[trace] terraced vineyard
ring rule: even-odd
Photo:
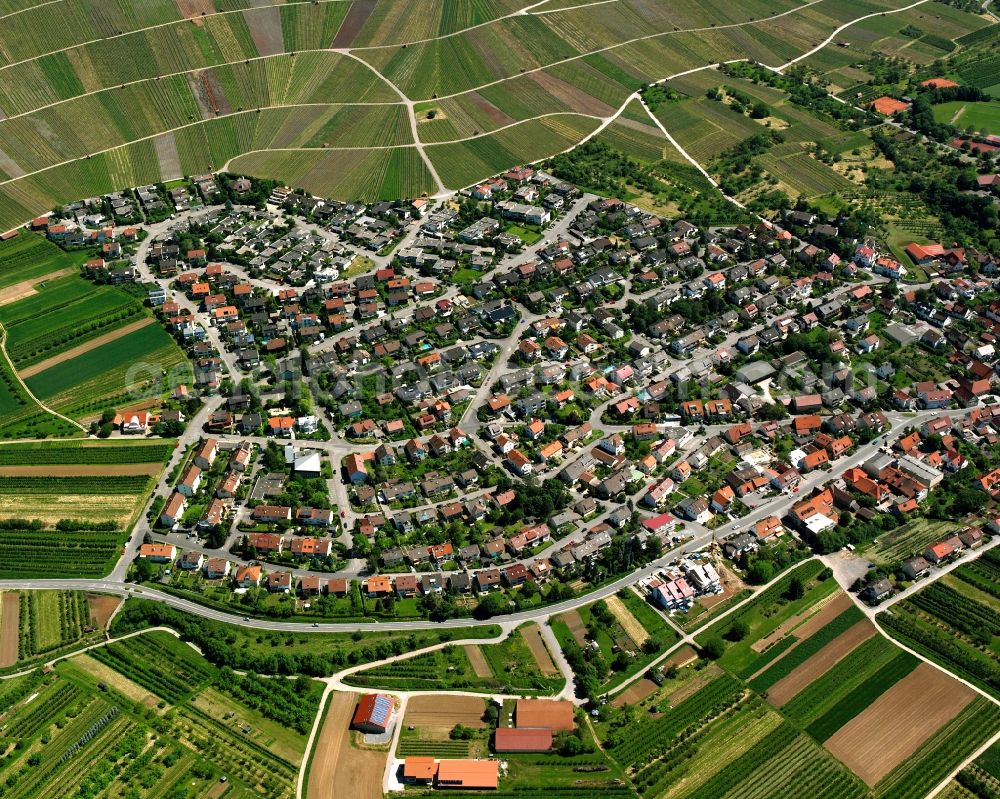
[[[6,229],[67,200],[229,167],[263,176],[293,174],[306,190],[343,198],[388,198],[462,187],[491,173],[565,149],[614,116],[631,93],[645,83],[723,60],[746,58],[776,65],[805,52],[847,20],[904,5],[904,0],[781,2],[652,4],[639,0],[598,3],[552,2],[532,5],[516,0],[425,0],[418,15],[393,0],[272,4],[215,0],[133,3],[125,14],[112,0],[85,0],[75,3],[11,0],[0,38],[0,229]],[[950,11],[938,38],[973,33],[986,23],[973,16]],[[708,123],[702,155],[730,146]],[[435,149],[424,154],[411,138],[413,130]],[[559,124],[532,121],[557,112]],[[920,42],[921,48],[937,53],[935,42]],[[412,120],[405,100],[419,104]],[[432,177],[431,162],[440,174],[442,186]],[[806,182],[805,164],[793,164]],[[436,108],[433,120],[419,114]]]

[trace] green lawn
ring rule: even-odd
[[[79,266],[88,256],[82,252],[68,253],[42,236],[21,231],[16,237],[0,243],[0,289],[30,279],[43,276],[66,268]]]
[[[970,126],[977,132],[992,134],[1000,133],[1000,101],[972,102],[954,101],[933,106],[935,119],[939,122],[953,124],[958,130],[963,130]]]

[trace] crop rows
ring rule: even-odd
[[[803,727],[823,714],[880,668],[899,654],[898,648],[883,636],[876,635],[863,642],[782,706],[782,712]]]
[[[913,611],[908,612],[908,602],[904,601],[893,607],[893,613],[879,613],[879,622],[906,645],[976,683],[995,696],[1000,695],[1000,664],[994,659],[977,651],[953,633],[948,625],[934,626],[915,615]]]
[[[62,681],[34,701],[10,723],[2,733],[3,739],[11,741],[26,741],[38,733],[54,720],[65,708],[82,696],[81,690],[71,683]]]
[[[794,634],[789,634],[766,649],[748,665],[737,674],[742,679],[747,679],[765,667],[799,640]]]
[[[1,530],[0,535],[0,579],[34,579],[72,576],[81,578],[88,577],[95,578],[104,576],[112,566],[120,548],[122,533],[113,531],[75,531],[67,532],[24,530]]]
[[[443,758],[460,758],[468,756],[469,746],[467,741],[438,741],[424,740],[409,737],[400,739],[397,749],[397,754],[401,756],[433,756]]]
[[[38,444],[32,443],[13,443],[0,446],[0,466],[33,465],[86,465],[163,463],[168,459],[174,448],[173,443],[168,441],[149,444],[128,445],[122,444],[96,445],[81,446],[75,442]]]
[[[1000,55],[989,55],[962,65],[957,71],[962,82],[974,87],[983,88],[990,86],[1000,81]]]
[[[627,767],[650,759],[684,729],[707,717],[717,714],[722,709],[733,704],[742,692],[742,684],[728,675],[723,675],[682,702],[661,718],[634,725],[629,731],[628,738],[613,748],[612,753],[621,764]]]
[[[917,658],[904,651],[900,651],[893,659],[880,668],[866,680],[840,699],[837,703],[807,727],[807,732],[821,742],[825,741],[848,722],[868,707],[894,685],[913,671],[920,662]]]
[[[967,754],[973,751],[1000,727],[1000,708],[985,698],[977,697],[952,720],[940,729],[911,756],[876,785],[876,796],[894,799],[919,799],[927,795],[928,791],[949,775],[954,768],[960,764]]]
[[[991,609],[986,607],[939,582],[935,582],[912,596],[909,601],[918,608],[939,618],[969,636],[976,636],[984,632],[991,636],[1000,635],[1000,617]]]
[[[111,644],[93,651],[94,657],[158,696],[173,704],[177,704],[189,698],[199,686],[214,676],[216,670],[192,650],[167,634],[154,633]]]
[[[151,486],[152,479],[148,476],[129,475],[124,476],[37,477],[7,476],[0,477],[0,495],[9,494],[28,497],[38,495],[64,494],[69,495],[137,495],[145,493]]]
[[[749,682],[751,687],[758,692],[765,692],[780,680],[788,675],[804,662],[855,624],[863,619],[863,615],[857,607],[853,605],[802,642],[762,674]]]

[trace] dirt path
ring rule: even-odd
[[[339,799],[346,796],[356,799],[383,799],[382,784],[386,753],[352,748],[349,726],[359,694],[338,692],[332,694],[328,711],[313,752],[305,799]]]
[[[0,324],[0,351],[9,368],[11,373],[18,382],[25,394],[40,408],[51,415],[61,419],[84,432],[88,431],[78,422],[54,410],[43,403],[33,394],[23,379],[18,373],[6,349],[7,331],[6,327]]]
[[[965,111],[967,106],[963,105],[958,108],[950,119],[949,124],[956,125],[958,120]]]
[[[559,670],[552,658],[543,640],[541,631],[537,624],[533,624],[523,627],[521,632],[543,676],[554,676],[559,674]]]
[[[476,676],[480,678],[490,678],[494,675],[488,663],[479,646],[474,644],[463,647]]]
[[[826,748],[869,785],[875,784],[913,753],[940,728],[956,716],[976,696],[975,692],[941,671],[927,664],[921,664],[840,729],[825,744]]]
[[[18,660],[19,644],[19,595],[15,592],[4,592],[0,598],[0,640],[0,667],[8,667],[14,664]]]
[[[808,685],[824,674],[838,662],[862,643],[876,634],[875,627],[865,618],[851,627],[802,663],[789,674],[773,685],[767,692],[768,701],[777,706],[781,706],[795,696]]]
[[[6,305],[37,293],[34,287],[40,283],[59,278],[76,272],[75,268],[66,268],[41,276],[18,282],[0,290],[0,306]]]
[[[116,476],[157,475],[163,467],[157,463],[138,463],[136,464],[69,464],[0,466],[0,477],[7,476],[68,477],[89,476]]]
[[[27,379],[53,366],[83,354],[97,347],[110,342],[155,323],[153,318],[143,318],[79,345],[40,362],[27,367],[20,371],[21,379]]]

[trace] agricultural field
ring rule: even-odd
[[[75,270],[85,259],[82,253],[68,253],[53,243],[39,236],[22,232],[13,238],[0,242],[0,308],[18,299],[23,295],[35,293],[37,284],[69,270]],[[4,315],[0,320],[6,324],[7,320]]]
[[[1000,696],[1000,573],[1000,556],[992,551],[982,554],[975,562],[959,566],[944,579],[936,581],[894,606],[891,614],[883,613],[878,618],[888,632],[909,647],[940,664],[994,696]]]
[[[631,0],[611,4],[555,0],[526,11],[514,0],[426,0],[418,16],[389,0],[358,3],[291,3],[249,8],[210,0],[147,4],[123,14],[106,0],[88,0],[85,8],[11,2],[0,41],[0,226],[3,230],[70,199],[224,167],[269,177],[303,160],[304,188],[342,198],[392,198],[437,190],[409,140],[410,124],[401,99],[418,102],[418,134],[437,151],[430,154],[447,188],[459,188],[496,171],[567,148],[593,130],[572,117],[610,119],[629,95],[643,84],[716,61],[745,58],[777,65],[800,54],[847,20],[900,5],[896,0],[872,2],[744,3],[734,8],[717,1],[666,6]],[[949,51],[951,37],[972,33],[986,23],[972,14],[935,7],[936,25],[922,8],[859,27],[858,44],[929,60]],[[810,192],[823,177],[798,159],[782,166]],[[704,128],[724,150],[726,129],[706,118]],[[561,131],[531,121],[544,114],[560,114]],[[924,25],[917,41],[898,35],[904,26]],[[440,110],[431,121],[419,116],[425,102]],[[358,168],[383,175],[368,184],[358,178]]]
[[[954,521],[923,519],[916,519],[891,531],[884,533],[865,550],[865,555],[879,565],[894,565],[913,555],[921,553],[932,543],[944,537],[961,531],[965,527]]]
[[[409,697],[407,702],[400,739],[396,752],[397,756],[474,757],[488,755],[487,724],[484,720],[487,700],[475,697],[440,694]],[[456,724],[475,731],[473,739],[468,740],[454,740],[449,736]]]
[[[557,693],[566,682],[559,673],[537,659],[524,635],[523,629],[519,628],[502,642],[493,644],[486,643],[469,647],[446,646],[439,649],[358,672],[347,678],[349,683],[368,688],[408,690],[467,690],[491,693],[551,695]]]
[[[349,725],[360,694],[337,692],[330,695],[323,710],[323,720],[310,755],[308,780],[303,789],[303,795],[308,799],[334,799],[346,795],[360,799],[383,799],[382,779],[386,758],[385,751],[360,749],[352,745],[352,738],[360,734],[350,732]]]
[[[11,796],[67,796],[83,790],[115,797],[208,796],[225,774],[235,795],[293,796],[298,768],[304,756],[306,735],[299,730],[316,716],[322,686],[308,679],[274,681],[251,676],[228,679],[187,645],[167,633],[157,632],[91,649],[88,654],[63,660],[48,675],[37,674],[3,689],[7,715],[0,741],[7,790]]]
[[[116,336],[122,327],[141,319],[152,321],[135,297],[119,289],[96,285],[74,274],[47,281],[30,296],[0,307],[0,320],[7,332],[6,350],[22,377],[26,378],[39,371],[38,365],[94,339]]]
[[[178,384],[191,384],[191,368],[184,354],[165,330],[157,324],[149,324],[82,352],[74,350],[66,360],[52,359],[44,370],[33,373],[24,381],[35,396],[63,414],[81,419],[95,418],[106,408],[147,396],[158,396]]]

